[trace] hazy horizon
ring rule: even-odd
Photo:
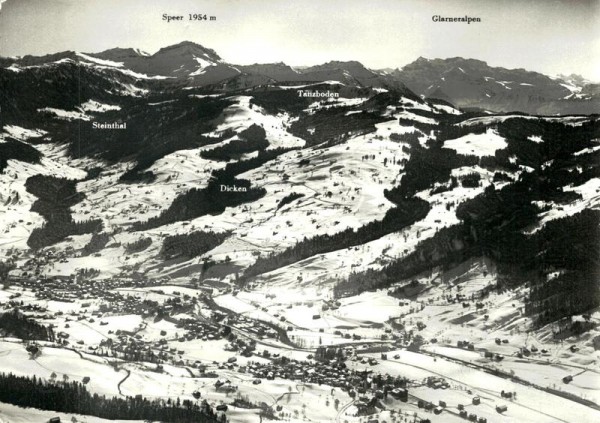
[[[157,0],[0,0],[0,56],[44,55],[69,50],[94,53],[113,48],[137,48],[152,54],[161,48],[184,41],[191,41],[214,50],[227,62],[240,65],[283,62],[291,66],[311,66],[335,60],[343,61],[356,60],[373,69],[400,68],[422,56],[429,59],[459,57],[483,60],[491,66],[534,71],[550,75],[577,73],[590,80],[600,81],[600,32],[596,27],[600,17],[600,1],[537,0],[523,4],[515,0],[488,1],[456,0],[442,2],[405,0],[377,0],[367,3],[356,0],[305,1],[300,4],[287,0],[218,0],[207,2],[188,0],[161,1]],[[480,17],[482,23],[434,23],[432,15]],[[215,21],[187,21],[188,13],[199,13],[217,17]],[[185,20],[168,23],[162,20],[162,13],[184,16]]]

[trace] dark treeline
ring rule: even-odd
[[[133,161],[136,165],[121,176],[120,181],[125,183],[142,182],[153,182],[155,175],[148,168],[158,160],[169,154],[180,150],[193,149],[222,141],[224,137],[207,137],[200,135],[214,130],[219,117],[225,108],[232,104],[232,101],[219,98],[203,98],[191,97],[186,91],[175,91],[163,97],[153,105],[149,105],[147,99],[127,98],[127,105],[120,110],[105,111],[102,115],[102,121],[119,122],[127,122],[127,131],[100,131],[93,129],[91,124],[80,125],[76,122],[63,122],[59,126],[51,123],[50,131],[55,142],[68,144],[70,155],[77,157],[84,156],[100,157],[110,162]],[[72,134],[81,129],[81,136],[74,142]],[[122,96],[118,103],[123,105]]]
[[[197,257],[211,250],[221,244],[230,234],[229,232],[221,233],[217,233],[210,231],[196,231],[190,233],[166,237],[163,242],[161,254],[165,258],[170,259],[182,256],[189,258]]]
[[[185,92],[175,92],[169,99],[151,106],[145,101],[139,101],[122,110],[105,112],[102,119],[106,121],[127,121],[127,131],[98,131],[93,129],[91,125],[82,125],[82,143],[71,142],[70,146],[72,154],[79,154],[79,147],[82,155],[99,155],[108,161],[118,161],[128,158],[149,164],[150,159],[156,160],[178,150],[195,148],[215,142],[219,142],[220,138],[209,138],[199,135],[213,130],[217,120],[225,108],[231,105],[232,101],[219,98],[201,98],[191,97]]]
[[[596,145],[592,141],[600,136],[600,121],[594,118],[577,126],[569,125],[561,122],[549,121],[537,119],[525,119],[515,118],[498,123],[498,133],[507,140],[508,146],[505,152],[506,156],[516,156],[519,164],[538,169],[545,163],[551,160],[569,157],[576,151]],[[538,143],[527,139],[532,135],[541,137],[543,141]]]
[[[217,147],[213,149],[200,152],[201,157],[209,160],[228,161],[239,158],[243,154],[266,149],[269,145],[269,143],[266,139],[266,132],[262,127],[252,123],[250,127],[238,134],[240,140],[233,140],[222,146]]]
[[[150,219],[145,222],[137,222],[131,227],[135,230],[145,230],[180,221],[189,220],[206,215],[217,215],[221,213],[228,207],[234,207],[241,204],[257,200],[266,194],[265,188],[252,188],[251,181],[232,177],[227,179],[223,178],[218,179],[212,178],[209,182],[207,187],[202,189],[192,189],[176,197],[171,205],[158,216]],[[230,187],[234,186],[244,191],[232,192],[222,191],[222,186]]]
[[[315,99],[304,97],[300,97],[295,89],[274,89],[265,87],[265,90],[254,89],[252,95],[251,104],[253,104],[263,108],[267,113],[275,115],[278,113],[283,112],[298,113],[309,106]]]
[[[295,193],[295,192],[287,195],[280,200],[277,206],[277,210],[281,209],[284,206],[291,203],[292,202],[297,199],[304,197],[304,194],[300,193]]]
[[[178,138],[175,140],[170,140],[168,144],[161,144],[160,147],[138,155],[135,166],[123,173],[119,178],[119,182],[126,183],[152,183],[156,178],[155,174],[151,171],[147,169],[153,165],[156,161],[173,152],[181,150],[192,149],[217,143],[221,141],[225,138],[226,134],[224,134],[220,137],[207,137],[200,135],[196,135],[194,139]]]
[[[408,197],[412,196],[418,192],[433,187],[435,183],[442,183],[446,182],[450,179],[452,169],[464,166],[471,166],[479,164],[479,158],[472,156],[467,156],[458,154],[453,150],[442,148],[440,143],[426,148],[422,147],[419,142],[414,140],[414,136],[402,140],[411,143],[410,149],[411,149],[410,157],[403,170],[403,174],[400,185],[390,190],[390,196],[395,197]]]
[[[28,178],[25,185],[28,192],[36,196],[38,199],[34,205],[35,211],[50,220],[54,219],[54,216],[69,213],[68,208],[78,203],[84,199],[83,193],[78,193],[76,187],[77,181],[71,179],[42,175],[35,175]]]
[[[47,130],[50,122],[55,119],[46,117],[38,110],[47,107],[73,111],[82,103],[90,99],[111,104],[118,99],[122,105],[139,99],[117,94],[122,88],[119,82],[137,84],[144,82],[119,72],[117,78],[107,78],[106,73],[112,71],[108,70],[100,71],[92,67],[72,62],[53,66],[33,66],[26,68],[22,68],[20,72],[14,72],[2,67],[0,71],[0,103],[3,125],[15,124],[22,125],[25,120],[33,123],[29,127],[41,128]],[[31,65],[40,65],[40,63],[32,63],[36,60],[32,58]],[[23,87],[36,87],[24,91]],[[63,125],[65,121],[61,121],[57,126]],[[79,122],[73,122],[76,126]]]
[[[82,250],[83,254],[88,255],[101,251],[106,245],[110,241],[110,236],[108,233],[94,232],[90,240],[84,247]]]
[[[306,140],[306,148],[327,142],[326,146],[331,146],[342,142],[349,137],[376,131],[375,124],[383,122],[387,119],[375,113],[364,110],[357,109],[353,107],[335,107],[312,114],[302,114],[299,119],[292,124],[289,131],[296,136]],[[357,112],[350,115],[346,114],[350,111]]]
[[[274,253],[266,257],[259,257],[256,262],[247,269],[244,276],[249,278],[299,261],[318,254],[322,254],[345,248],[351,247],[369,242],[390,233],[396,232],[424,218],[428,213],[430,209],[429,203],[418,198],[396,200],[396,206],[388,211],[382,220],[371,222],[357,229],[350,228],[332,235],[318,235],[311,238],[305,238],[293,246],[279,253]]]
[[[33,249],[37,249],[58,243],[69,236],[76,235],[81,235],[97,231],[101,231],[103,227],[101,220],[72,221],[56,221],[45,223],[42,227],[33,229],[27,242],[28,246]]]
[[[137,222],[132,226],[134,230],[142,230],[154,228],[174,222],[193,219],[208,214],[216,215],[222,213],[226,207],[232,207],[259,199],[267,193],[263,188],[253,188],[250,181],[235,178],[240,174],[261,166],[267,162],[292,149],[279,148],[272,150],[262,150],[256,157],[242,161],[229,163],[222,169],[213,171],[212,176],[206,188],[200,189],[193,189],[177,197],[168,209],[164,210],[160,215],[145,222]],[[246,188],[246,192],[221,192],[221,185]]]
[[[16,309],[0,314],[0,329],[5,332],[5,335],[11,336],[25,340],[37,340],[53,342],[55,339],[55,335],[52,328],[43,325],[36,322],[32,319],[27,317]]]
[[[538,323],[542,324],[557,320],[563,317],[584,313],[600,305],[600,250],[600,211],[587,209],[575,215],[548,222],[543,229],[534,234],[531,241],[536,247],[530,250],[541,252],[530,258],[540,276],[532,285],[526,310],[530,313],[538,315]],[[558,274],[550,279],[546,276],[550,271]]]
[[[140,252],[148,248],[152,243],[152,239],[149,237],[144,237],[146,238],[141,238],[131,243],[125,244],[124,245],[125,251],[130,254]]]
[[[479,186],[480,186],[481,177],[479,173],[472,172],[467,174],[463,175],[459,178],[463,187],[471,188],[475,188]]]
[[[439,129],[439,126],[436,124],[431,124],[417,121],[412,119],[404,118],[399,118],[398,121],[401,126],[411,126],[416,128],[425,134],[428,134],[435,130]]]
[[[265,86],[260,88],[254,88],[252,94],[251,104],[261,107],[268,113],[274,115],[282,112],[286,112],[295,115],[300,114],[303,110],[307,109],[310,104],[315,102],[316,98],[304,97],[299,96],[297,90],[291,88],[285,89],[281,89],[270,86]],[[310,85],[306,89],[321,91],[329,91],[339,93],[340,97],[367,97],[372,95],[372,89],[365,87],[361,88],[334,84],[320,84],[316,83]]]
[[[398,134],[394,133],[390,134],[390,140],[398,142],[402,142],[407,143],[412,146],[419,143],[419,138],[425,135],[422,132],[418,131],[406,132],[408,133]]]
[[[334,295],[339,298],[345,296],[356,295],[362,292],[377,289],[385,288],[394,283],[413,276],[436,267],[449,268],[462,262],[473,255],[475,250],[473,248],[474,241],[463,225],[457,225],[446,228],[442,228],[433,237],[423,240],[412,253],[393,261],[381,269],[369,269],[363,272],[353,273],[345,280],[338,283],[334,288]]]
[[[33,230],[27,242],[29,247],[36,249],[57,243],[72,235],[79,235],[102,230],[102,224],[101,220],[73,221],[71,214],[70,207],[83,200],[84,195],[77,192],[76,185],[77,181],[64,178],[42,175],[35,175],[28,178],[25,185],[27,190],[38,198],[32,206],[31,211],[37,212],[46,219],[46,223],[41,227]]]
[[[83,384],[75,381],[55,382],[49,382],[35,377],[31,378],[0,373],[0,402],[6,403],[21,407],[27,407],[58,412],[88,415],[111,420],[141,420],[179,423],[226,422],[226,417],[218,417],[206,401],[198,404],[189,400],[162,400],[156,399],[151,401],[144,398],[134,397],[121,398],[115,397],[109,398],[95,394],[89,393]]]
[[[5,170],[8,164],[8,160],[16,160],[34,164],[39,162],[42,155],[37,149],[29,145],[9,138],[0,144],[0,175]]]

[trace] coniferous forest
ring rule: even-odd
[[[48,381],[35,377],[28,377],[16,376],[11,373],[0,373],[0,401],[21,407],[28,407],[59,412],[89,415],[107,419],[140,420],[159,421],[167,423],[184,423],[225,422],[227,418],[217,416],[208,403],[204,400],[199,404],[188,400],[150,400],[138,397],[113,397],[109,398],[88,392],[84,384],[77,381]]]
[[[61,241],[71,235],[79,235],[87,233],[100,231],[103,223],[99,220],[73,221],[71,214],[70,207],[83,200],[84,194],[78,193],[76,187],[77,181],[65,178],[60,178],[38,174],[27,179],[26,184],[26,190],[34,195],[39,199],[32,205],[32,211],[36,212],[43,216],[46,221],[43,226],[32,231],[28,240],[28,245],[32,248],[36,249],[51,245]]]
[[[26,340],[55,341],[55,335],[52,328],[39,323],[23,314],[16,309],[0,314],[0,331],[3,331],[6,335]]]

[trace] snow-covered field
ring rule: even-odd
[[[475,155],[480,157],[485,156],[493,156],[497,150],[503,149],[507,147],[506,141],[492,129],[488,128],[485,134],[471,134],[452,140],[448,140],[444,142],[444,147],[455,150],[458,154],[469,155]]]

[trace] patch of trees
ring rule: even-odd
[[[294,114],[299,113],[306,108],[315,100],[307,97],[300,97],[295,89],[274,89],[266,87],[264,90],[254,89],[250,103],[263,108],[267,113],[275,115],[282,112],[288,112]]]
[[[210,231],[196,231],[190,233],[166,237],[162,244],[161,255],[167,259],[177,258],[183,256],[189,258],[197,257],[215,248],[223,242],[230,234],[229,232],[217,233]]]
[[[13,260],[9,259],[10,260],[0,260],[0,283],[3,285],[4,289],[7,289],[9,285],[8,276],[10,272],[16,268],[16,265]]]
[[[240,140],[233,140],[222,146],[209,150],[202,151],[200,154],[202,158],[220,161],[228,161],[239,158],[243,154],[266,149],[269,145],[269,143],[266,139],[266,132],[262,127],[252,123],[250,127],[240,133],[239,136]]]
[[[430,195],[433,195],[453,190],[454,188],[458,187],[458,180],[455,176],[451,176],[449,181],[436,186],[430,190]]]
[[[84,246],[83,250],[83,254],[88,255],[101,251],[106,245],[110,239],[110,235],[107,233],[98,232],[94,232],[89,242]]]
[[[124,248],[126,252],[130,254],[139,252],[143,251],[149,247],[152,243],[152,239],[149,237],[143,237],[131,243],[124,244]]]
[[[287,195],[280,200],[277,206],[277,210],[281,209],[281,208],[287,204],[289,204],[297,199],[304,197],[304,194],[300,193],[295,193],[295,192]]]
[[[171,205],[158,216],[150,219],[146,222],[136,223],[132,226],[134,230],[145,230],[180,221],[191,220],[198,217],[206,215],[216,215],[220,214],[228,207],[234,207],[241,204],[257,200],[266,194],[265,188],[254,188],[248,180],[232,178],[228,179],[222,178],[218,179],[212,178],[206,188],[202,189],[192,189],[176,197]],[[224,192],[220,189],[222,185],[227,186],[235,186],[245,191],[231,192]]]
[[[96,179],[101,173],[104,169],[101,167],[93,167],[91,168],[86,170],[86,176],[83,180],[83,181],[87,181]]]
[[[38,323],[23,314],[16,309],[0,314],[0,330],[4,331],[6,336],[12,336],[24,340],[37,340],[53,342],[55,339],[55,335],[52,328]]]
[[[507,174],[504,172],[496,171],[493,176],[493,181],[494,183],[499,182],[511,182],[513,181],[511,177]]]
[[[401,108],[405,110],[407,110],[406,111],[415,115],[424,117],[436,120],[440,115],[439,113],[435,113],[431,111],[417,108],[403,107]]]
[[[600,121],[594,118],[577,126],[570,125],[557,121],[550,121],[539,119],[531,119],[513,118],[497,124],[499,135],[505,138],[508,144],[506,149],[508,156],[517,156],[519,164],[538,169],[545,163],[551,160],[571,157],[574,152],[594,145],[593,140],[600,137]],[[541,137],[542,142],[533,142],[527,138],[533,135]]]
[[[102,220],[91,220],[81,221],[66,221],[62,222],[54,221],[43,224],[42,227],[33,229],[27,242],[28,246],[33,249],[43,248],[60,242],[69,236],[76,235],[81,235],[102,230],[103,227]]]
[[[401,126],[411,126],[416,128],[422,132],[427,134],[440,128],[437,124],[431,124],[417,121],[412,119],[404,118],[399,118],[398,121]]]
[[[407,143],[411,145],[419,144],[419,138],[425,135],[419,131],[411,131],[413,132],[408,132],[400,134],[394,133],[390,134],[390,140],[397,142],[402,142]]]
[[[293,135],[306,140],[306,148],[327,142],[326,146],[330,146],[338,144],[350,137],[370,133],[376,131],[375,124],[383,122],[387,119],[378,114],[365,110],[348,107],[337,107],[319,111],[313,114],[303,114],[290,126],[290,131]],[[359,111],[348,116],[347,111]]]
[[[461,185],[466,188],[476,188],[480,186],[481,177],[479,173],[474,172],[466,174],[460,177]]]
[[[332,235],[325,234],[303,239],[295,245],[279,253],[273,253],[266,257],[259,257],[256,262],[247,269],[244,276],[249,278],[302,260],[318,254],[322,254],[366,243],[382,237],[387,234],[399,231],[415,222],[424,218],[430,210],[429,202],[416,198],[407,199],[398,199],[396,206],[388,211],[382,220],[371,222],[357,229],[350,228]]]
[[[455,125],[455,120],[459,118],[462,120],[464,119],[463,115],[440,115],[440,126],[436,130],[436,143],[442,143],[448,140],[459,138],[471,134],[482,134],[486,132],[488,127],[484,124],[466,125]]]
[[[84,195],[77,192],[76,185],[77,181],[68,179],[42,175],[34,175],[26,180],[26,190],[38,198],[32,206],[31,211],[37,212],[45,218],[46,222],[43,226],[32,231],[27,243],[30,248],[37,249],[60,242],[70,235],[79,235],[103,230],[101,220],[74,221],[71,216],[70,207],[83,200]]]
[[[418,142],[411,145],[411,155],[408,162],[405,164],[400,185],[392,189],[389,195],[394,196],[410,197],[420,191],[433,187],[435,183],[444,183],[450,179],[452,169],[464,166],[472,166],[479,163],[478,157],[467,156],[458,154],[453,150],[435,147],[425,148],[421,147]]]
[[[226,207],[232,207],[259,199],[265,195],[267,191],[262,188],[253,188],[250,181],[236,178],[237,175],[261,166],[267,162],[291,150],[280,148],[278,149],[260,151],[257,157],[237,162],[228,163],[225,168],[213,171],[212,176],[206,188],[200,189],[193,189],[177,197],[168,209],[164,210],[160,215],[145,222],[137,222],[131,227],[135,230],[142,230],[154,228],[174,222],[193,219],[207,214],[216,215],[222,213]],[[246,189],[246,191],[234,192],[221,192],[221,185],[235,186]]]
[[[110,70],[99,71],[89,66],[82,65],[72,62],[64,62],[55,66],[33,66],[29,68],[24,68],[19,72],[13,72],[4,68],[0,69],[0,106],[2,110],[3,125],[13,124],[28,127],[42,128],[48,131],[55,123],[57,127],[65,125],[65,121],[58,122],[50,116],[46,117],[37,109],[48,107],[66,110],[73,110],[82,103],[90,99],[113,104],[117,101],[123,106],[138,99],[117,94],[122,88],[119,82],[139,85],[141,81],[114,70],[114,78],[106,78]],[[31,57],[30,64],[35,65],[41,64]],[[78,122],[72,122],[75,126],[67,125],[75,129]],[[23,87],[36,87],[31,89],[23,89]],[[57,55],[57,60],[64,58]],[[32,121],[32,125],[24,124]],[[72,134],[77,132],[69,132],[72,139]]]
[[[600,277],[600,211],[587,209],[577,214],[548,222],[544,227],[532,235],[530,244],[533,252],[522,251],[523,254],[528,254],[527,264],[540,275],[532,285],[527,306],[528,312],[537,314],[539,323],[543,324],[565,317],[583,313],[600,305],[600,286],[597,282]],[[556,272],[555,277],[548,278],[547,274]]]
[[[27,191],[39,199],[32,205],[32,210],[40,214],[50,221],[65,213],[70,214],[68,208],[80,202],[84,199],[84,194],[77,192],[76,185],[78,181],[70,179],[38,174],[28,178],[25,185]]]
[[[458,110],[460,109],[450,102],[442,99],[437,98],[433,98],[427,97],[426,99],[425,97],[425,101],[431,105],[437,105],[448,106]]]
[[[222,141],[223,138],[205,137],[200,134],[212,131],[225,108],[232,104],[232,100],[211,97],[203,98],[190,97],[188,91],[170,91],[168,96],[161,96],[159,104],[149,106],[147,98],[128,97],[120,96],[116,99],[106,98],[107,103],[118,103],[122,109],[107,111],[102,114],[102,121],[119,122],[127,122],[127,130],[109,131],[100,131],[93,129],[90,122],[82,124],[78,120],[57,122],[52,116],[46,117],[42,116],[43,121],[41,126],[50,133],[54,142],[68,144],[70,156],[92,156],[101,158],[110,162],[133,161],[137,164],[122,176],[121,182],[146,182],[154,180],[154,175],[148,169],[154,162],[167,155],[179,150],[192,149]],[[38,107],[55,107],[66,110],[73,110],[73,106],[53,106],[49,103]],[[122,87],[107,87],[107,91],[121,91]],[[72,135],[80,130],[82,134],[75,140]],[[95,95],[94,100],[103,101]],[[76,93],[74,99],[79,104]],[[82,88],[85,79],[81,79]],[[58,94],[59,99],[65,94]],[[132,84],[138,83],[132,79]],[[119,79],[126,78],[119,75]]]
[[[116,420],[140,420],[170,422],[175,423],[222,422],[227,420],[223,417],[218,417],[208,403],[204,400],[199,404],[195,401],[175,399],[169,399],[165,401],[161,399],[148,400],[139,396],[133,397],[108,397],[89,393],[83,383],[75,381],[69,381],[67,377],[62,381],[47,381],[36,377],[32,378],[0,373],[0,402],[6,403],[21,407],[30,407],[45,410],[94,416],[105,419]]]
[[[551,165],[544,168],[538,172],[542,178],[546,180],[548,184],[554,187],[561,187],[569,185],[578,186],[583,184],[591,179],[600,177],[600,151],[596,151],[590,154],[584,154],[577,156],[572,156],[558,157],[552,161]]]
[[[204,98],[189,97],[186,92],[172,94],[171,98],[158,105],[149,106],[145,100],[118,111],[108,111],[103,114],[103,121],[127,121],[127,131],[96,131],[89,125],[81,125],[82,133],[81,154],[90,155],[97,154],[108,161],[119,161],[125,158],[133,158],[142,163],[148,163],[178,150],[195,148],[215,142],[220,142],[219,138],[209,138],[199,135],[214,130],[217,120],[225,108],[232,104],[232,100],[208,97]],[[72,153],[78,153],[79,143],[72,143],[70,146]]]
[[[422,272],[438,267],[448,269],[463,262],[474,254],[474,240],[463,225],[457,225],[441,229],[432,237],[426,239],[419,243],[414,251],[393,261],[381,269],[369,269],[363,272],[352,273],[348,278],[338,283],[334,288],[334,295],[339,298],[345,296],[356,295],[362,292],[372,290],[389,287],[393,283],[412,277]]]
[[[35,164],[39,163],[42,155],[36,148],[27,144],[9,138],[0,143],[0,173],[3,173],[8,165],[8,160],[15,160]]]

